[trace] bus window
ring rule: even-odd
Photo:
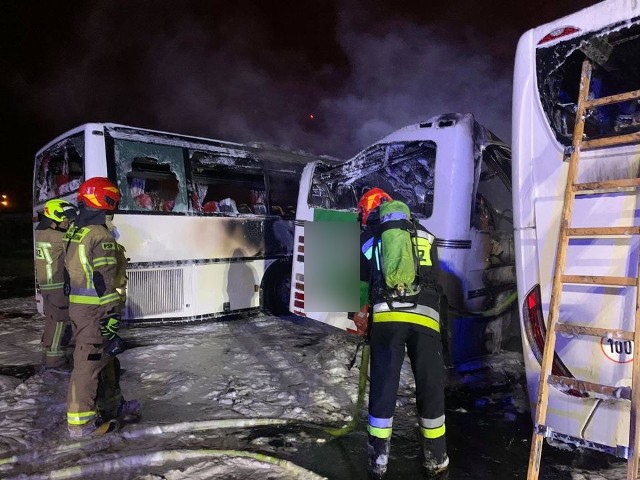
[[[162,145],[155,145],[127,140],[115,139],[114,146],[117,171],[117,182],[122,194],[120,206],[122,210],[166,212],[186,212],[186,205],[187,191],[182,152],[180,148]]]
[[[64,140],[45,151],[36,158],[35,195],[35,202],[40,202],[76,191],[79,187],[83,177],[84,140],[82,134],[78,134]]]
[[[267,175],[269,188],[269,197],[270,213],[280,216],[287,219],[295,219],[298,191],[289,186],[294,185],[300,174],[276,172],[272,172]]]
[[[175,202],[178,195],[178,181],[175,174],[171,171],[169,165],[165,164],[159,164],[156,159],[145,157],[141,158],[136,158],[131,165],[131,170],[127,175],[127,182],[130,194],[138,210],[144,210],[170,212],[175,208]]]
[[[191,206],[197,212],[225,215],[252,214],[266,214],[266,204],[264,176],[260,165],[249,158],[237,158],[213,154],[209,152],[194,151],[189,158],[192,177],[192,185]]]
[[[629,27],[592,33],[547,47],[537,48],[536,63],[539,91],[544,111],[558,141],[568,146],[571,142],[574,126],[582,63],[585,58],[589,59],[593,66],[590,96],[596,98],[639,89],[640,85],[637,64],[637,52],[640,47],[640,25],[636,24]],[[640,130],[640,108],[635,100],[596,108],[587,115],[584,134],[589,138],[595,138],[615,134],[631,133]]]

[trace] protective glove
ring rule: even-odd
[[[114,334],[104,346],[103,349],[107,354],[111,356],[115,356],[124,351],[126,347],[124,342],[121,337],[116,334]]]
[[[111,340],[116,336],[119,328],[120,322],[120,315],[116,314],[110,314],[109,316],[102,319],[99,321],[101,335]]]

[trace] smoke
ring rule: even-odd
[[[238,142],[261,141],[347,159],[364,147],[399,128],[445,112],[469,112],[499,136],[509,142],[510,130],[511,68],[496,69],[491,53],[481,42],[462,42],[441,28],[426,26],[380,6],[371,13],[356,1],[343,0],[304,14],[305,5],[284,18],[273,18],[283,11],[269,11],[242,1],[238,7],[185,7],[180,13],[159,2],[93,2],[51,24],[62,37],[57,39],[51,27],[31,52],[42,57],[43,71],[16,72],[10,85],[36,123],[48,131],[44,143],[69,128],[90,121],[106,121]],[[468,26],[465,36],[474,38]],[[305,29],[314,30],[305,37]]]

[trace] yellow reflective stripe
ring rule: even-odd
[[[383,439],[390,438],[392,433],[392,428],[382,428],[374,427],[368,424],[367,429],[368,433],[374,437]]]
[[[90,265],[86,256],[86,249],[85,245],[78,245],[78,251],[79,259],[85,275],[86,284],[86,288],[93,288],[93,271]]]
[[[88,411],[86,412],[67,412],[67,418],[68,424],[75,425],[83,425],[96,418],[98,413],[95,411]]]
[[[95,296],[81,295],[75,295],[73,294],[69,295],[69,301],[76,304],[97,305],[105,305],[116,301],[120,301],[120,295],[116,292],[109,294],[102,297]]]
[[[93,266],[94,268],[106,265],[117,265],[117,259],[114,257],[100,257],[94,259]]]
[[[64,331],[64,322],[56,322],[55,332],[53,337],[52,342],[47,353],[48,356],[61,356],[64,352],[60,348],[60,343],[62,335]]]
[[[404,311],[390,311],[386,312],[380,312],[373,315],[373,323],[392,322],[398,322],[418,324],[434,330],[440,333],[440,327],[439,322],[430,317]]]
[[[78,228],[73,228],[68,230],[65,234],[63,238],[68,241],[75,243],[80,243],[84,238],[90,231],[90,229],[86,227]]]
[[[63,287],[64,285],[63,281],[58,283],[51,283],[45,284],[40,286],[41,290],[50,290],[59,289]]]
[[[446,431],[445,424],[444,424],[439,427],[435,428],[427,428],[421,427],[421,431],[424,438],[431,439],[433,439],[441,437],[446,434],[445,433]]]
[[[114,292],[114,293],[100,297],[99,301],[100,305],[104,305],[115,301],[120,301],[120,295],[116,292]]]
[[[53,274],[52,266],[53,262],[50,251],[52,247],[51,243],[47,242],[36,242],[36,246],[40,255],[42,259],[46,261],[46,272],[47,284],[50,284],[52,282]]]
[[[100,298],[96,296],[95,297],[79,295],[70,295],[68,300],[72,303],[79,304],[96,305],[100,305]]]

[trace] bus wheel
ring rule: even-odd
[[[292,266],[290,262],[275,262],[268,270],[263,281],[263,307],[265,312],[274,315],[285,315],[289,313],[289,302],[291,286],[291,272]]]

